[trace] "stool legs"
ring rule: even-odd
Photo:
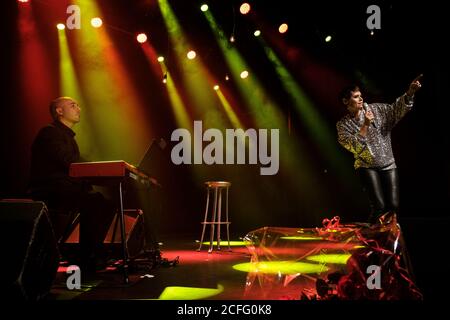
[[[221,218],[222,198],[222,189],[219,189],[218,205],[218,209],[217,232],[217,249],[220,250],[220,244],[221,220],[222,222]]]
[[[211,224],[210,244],[210,247],[208,251],[210,253],[211,253],[213,249],[214,230],[215,228],[216,220],[217,202],[218,190],[216,187],[214,190],[214,201],[213,212],[213,216]],[[220,208],[219,209],[220,211]]]
[[[227,234],[228,248],[230,252],[231,250],[230,243],[229,228],[229,224],[228,207],[228,188],[226,188],[226,222]]]
[[[198,247],[197,251],[200,251],[202,246],[205,232],[205,230],[207,222],[207,218],[209,202],[210,192],[208,188],[207,192],[207,196],[206,207],[205,212],[203,225],[201,238],[199,248]]]
[[[197,252],[201,250],[203,243],[205,237],[206,225],[210,224],[210,241],[209,246],[208,253],[212,252],[214,247],[213,243],[214,239],[214,233],[217,224],[217,249],[221,250],[220,244],[221,240],[221,224],[226,224],[227,232],[228,249],[231,251],[230,242],[229,229],[228,202],[228,187],[225,188],[221,187],[207,187],[207,196],[205,212],[204,219],[202,223],[203,224],[201,237],[199,246]],[[222,221],[222,193],[223,189],[226,189],[226,205],[225,209],[226,221]],[[212,217],[208,221],[208,216],[210,209],[210,194],[214,189],[214,199],[211,204],[212,206]]]

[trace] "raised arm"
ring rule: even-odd
[[[421,74],[413,80],[409,87],[407,93],[406,91],[406,96],[410,98],[411,100],[414,96],[416,91],[421,88],[421,84],[420,81],[423,76],[423,74]]]
[[[406,93],[401,96],[397,98],[395,102],[391,104],[376,104],[382,114],[386,117],[386,123],[389,128],[393,128],[413,106],[414,96],[417,90],[421,88],[420,80],[423,75],[421,74],[412,81]]]

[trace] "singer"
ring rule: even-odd
[[[421,86],[420,80],[422,74],[412,81],[406,93],[401,96],[392,104],[378,103],[368,104],[364,102],[359,86],[354,85],[346,87],[340,92],[339,100],[346,106],[348,114],[337,122],[338,141],[344,148],[353,153],[355,159],[354,166],[361,179],[363,189],[368,196],[370,207],[369,223],[376,223],[379,217],[388,211],[399,212],[399,183],[398,174],[391,143],[391,132],[394,127],[405,114],[410,111],[413,105],[414,95]]]

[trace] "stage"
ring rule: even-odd
[[[246,235],[233,235],[230,252],[226,241],[221,242],[221,250],[214,249],[212,253],[208,253],[207,245],[202,251],[198,251],[198,235],[165,235],[161,237],[161,260],[154,264],[139,264],[130,270],[130,284],[123,284],[123,275],[120,269],[109,268],[98,272],[88,280],[83,281],[80,289],[68,290],[67,280],[71,273],[67,273],[64,267],[60,268],[46,300],[159,300],[257,300],[350,301],[382,301],[381,296],[351,297],[334,296],[318,295],[317,279],[327,279],[327,275],[337,270],[347,274],[346,263],[352,253],[360,247],[361,243],[347,235],[343,241],[314,239],[307,229],[265,227],[249,234],[273,233],[266,241],[266,246],[259,246],[259,258],[254,256],[256,250],[244,240]],[[435,224],[448,225],[448,220],[438,221],[434,220],[412,221],[405,218],[403,231],[406,235],[406,244],[411,261],[411,272],[407,275],[413,278],[420,294],[416,296],[388,297],[384,298],[393,301],[414,301],[437,302],[445,299],[445,288],[437,288],[432,284],[435,278],[425,257],[439,254],[436,247],[430,246],[426,253],[420,249],[422,245],[407,234],[421,228],[432,228]],[[272,238],[277,234],[287,240],[283,243]],[[444,241],[443,237],[436,236],[433,242]],[[297,235],[294,243],[289,242],[293,237],[288,235]],[[298,230],[304,230],[299,238]],[[269,240],[273,242],[271,246]]]
[[[321,301],[387,301],[444,302],[448,295],[445,258],[450,210],[450,163],[444,153],[450,149],[448,126],[449,50],[445,43],[448,17],[444,4],[385,1],[299,1],[177,0],[2,0],[1,18],[6,27],[2,39],[4,58],[0,60],[3,69],[0,144],[1,159],[0,200],[8,202],[0,218],[3,296],[26,298],[21,289],[32,289],[31,296],[49,305],[106,300],[144,301],[164,305],[163,300],[230,301],[280,301],[305,304]],[[379,264],[349,264],[365,245],[352,227],[339,239],[314,233],[339,216],[341,226],[361,226],[373,221],[373,210],[383,213],[396,211],[404,243],[389,240],[391,253],[401,247],[409,269],[396,269],[403,277],[400,291],[378,295],[376,276],[368,292],[354,295],[346,284],[357,279],[348,277],[352,270],[366,275]],[[109,268],[84,277],[80,289],[75,278],[68,289],[68,265],[58,256],[65,245],[78,244],[75,219],[87,219],[89,245],[103,243],[115,249]],[[143,231],[147,242],[160,241],[159,255],[153,252],[148,261],[122,269],[121,263],[141,248]],[[385,172],[395,173],[395,179],[377,184],[383,189],[377,209],[361,173],[366,169],[386,178]],[[222,248],[208,253],[209,229],[216,216],[222,229]],[[229,227],[233,247],[228,251],[225,230]],[[327,263],[310,259],[326,254],[333,260]],[[207,229],[202,250],[197,252],[204,225]],[[192,314],[186,301],[179,314]],[[206,219],[204,209],[214,203],[214,209]],[[276,271],[257,273],[274,263]],[[118,236],[108,243],[102,233]],[[118,241],[131,233],[134,239]],[[82,189],[63,189],[68,184]],[[294,236],[302,229],[304,238]],[[65,221],[54,219],[60,213]]]

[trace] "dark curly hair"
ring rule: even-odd
[[[355,84],[353,84],[345,87],[341,90],[338,97],[340,102],[342,102],[343,99],[349,99],[351,96],[352,92],[358,91],[362,91],[360,90],[360,86]]]

